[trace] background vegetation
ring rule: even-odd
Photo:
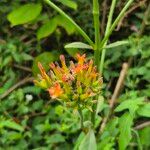
[[[43,150],[52,149],[78,149],[81,142],[84,137],[84,132],[80,133],[79,117],[74,115],[70,109],[62,107],[59,103],[51,100],[46,92],[33,85],[33,78],[38,74],[37,63],[39,60],[47,70],[50,62],[58,60],[60,54],[64,54],[68,60],[73,60],[76,52],[85,53],[91,58],[93,52],[89,50],[73,49],[65,49],[64,46],[71,41],[84,41],[77,32],[75,28],[63,17],[40,0],[1,0],[0,3],[0,149],[9,150],[39,149]],[[107,116],[111,100],[115,98],[115,104],[113,104],[114,111],[108,120],[108,123],[100,137],[97,138],[98,149],[103,150],[109,150],[118,149],[118,145],[124,145],[126,149],[139,149],[150,150],[150,102],[149,104],[150,95],[150,6],[149,0],[135,0],[127,11],[110,38],[109,43],[122,40],[128,44],[126,44],[109,47],[106,54],[106,60],[104,64],[104,72],[103,77],[104,83],[103,90],[104,102],[102,99],[100,107],[97,111],[100,115],[96,123],[96,130],[99,131],[101,122],[103,122],[102,117]],[[67,2],[64,0],[59,0],[54,2],[72,17],[90,36],[94,41],[94,34],[92,12],[92,2],[89,0],[79,0]],[[103,37],[111,2],[108,0],[100,0],[100,6],[101,34]],[[126,0],[118,0],[114,15],[115,18],[126,3]],[[132,121],[128,116],[128,112],[135,115]],[[21,15],[21,18],[14,18],[16,13]],[[85,109],[84,117],[88,117]]]

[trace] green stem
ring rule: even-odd
[[[81,127],[82,130],[84,127],[83,121],[84,122],[82,110],[79,104],[78,107],[78,111],[80,115]]]
[[[100,46],[101,50],[103,48],[105,43],[109,38],[111,34],[117,25],[120,20],[124,15],[124,14],[134,0],[129,0],[124,7],[118,16],[115,20],[111,27],[109,31],[104,38],[101,43]]]
[[[99,48],[100,44],[100,25],[99,14],[100,16],[99,9],[99,4],[98,0],[93,0],[93,16],[94,22],[95,36],[95,44],[94,51],[95,49],[94,58],[95,64],[98,68],[99,64],[99,60],[100,54]]]
[[[105,33],[105,37],[109,32],[109,30],[111,26],[112,22],[113,15],[116,3],[116,0],[113,0],[111,6],[109,13],[108,20]],[[101,58],[100,62],[101,60],[100,65],[100,71],[102,74],[103,70],[105,57],[106,51],[105,47],[103,50],[102,48],[102,53]],[[107,39],[104,45],[104,48],[107,44],[107,40],[108,41]]]
[[[100,53],[100,48],[99,50],[100,44],[100,18],[99,20],[100,13],[99,8],[99,4],[98,0],[93,0],[93,15],[94,23],[95,35],[95,39],[94,54],[94,62],[97,67],[97,69],[99,69],[98,65],[99,67]],[[93,107],[93,112],[91,112],[91,120],[93,124],[93,128],[95,124],[95,112],[96,104],[94,104]]]
[[[132,129],[131,129],[134,134],[135,134],[137,138],[138,148],[139,150],[143,150],[142,144],[138,133],[136,130]]]
[[[59,13],[69,21],[70,21],[71,24],[72,22],[72,26],[73,24],[76,29],[88,43],[93,47],[94,47],[94,43],[93,42],[89,37],[81,28],[78,24],[74,22],[72,18],[69,16],[63,11],[52,2],[49,0],[44,0],[45,2]]]

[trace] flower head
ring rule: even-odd
[[[74,108],[78,106],[78,104],[82,105],[82,107],[85,107],[91,110],[91,106],[95,102],[91,100],[91,98],[96,96],[97,95],[101,92],[102,82],[102,78],[94,65],[93,60],[87,61],[86,56],[85,54],[82,55],[78,54],[76,55],[77,63],[74,63],[72,60],[68,68],[65,61],[65,57],[62,55],[60,56],[61,66],[56,62],[57,63],[51,63],[50,66],[50,70],[49,74],[46,73],[41,63],[37,63],[40,70],[40,76],[37,81],[36,79],[35,81],[36,85],[37,85],[45,89],[49,92],[51,98],[53,99],[57,99],[64,102],[69,106]]]

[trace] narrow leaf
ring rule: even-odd
[[[105,47],[107,49],[116,47],[125,45],[129,45],[131,43],[129,41],[125,40],[123,41],[118,41],[110,44]]]
[[[67,49],[69,48],[73,48],[86,49],[93,49],[92,46],[89,45],[81,42],[75,42],[65,45],[66,50]]]

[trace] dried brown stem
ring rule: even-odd
[[[13,66],[16,68],[29,72],[33,72],[32,71],[30,68],[23,66],[19,66],[21,65],[14,64]]]
[[[29,82],[32,82],[34,78],[32,77],[27,77],[17,83],[9,89],[6,91],[1,95],[0,96],[0,100],[4,99],[6,96],[7,96],[13,91],[19,87]]]
[[[120,21],[118,24],[117,29],[116,27],[116,31],[119,31],[122,25],[125,18],[135,10],[145,4],[147,0],[142,0],[144,1],[140,1],[140,2],[136,4],[127,11],[124,16]]]
[[[100,34],[104,35],[104,34],[105,30],[104,32],[105,27],[105,23],[107,14],[107,6],[108,8],[107,4],[107,0],[104,0],[103,5],[102,3],[103,7],[102,18],[101,28],[101,32],[103,32]]]
[[[125,79],[128,69],[129,65],[128,63],[123,63],[121,73],[120,71],[120,75],[115,88],[114,92],[110,101],[110,108],[112,109],[113,108],[117,98],[120,93],[120,92],[122,88],[123,83]]]
[[[137,127],[134,127],[135,130],[139,130],[144,128],[150,126],[150,121],[146,121],[148,122],[145,122],[136,126]]]
[[[150,1],[148,5],[148,6],[144,14],[144,16],[141,27],[138,34],[140,38],[140,35],[141,37],[145,29],[146,25],[146,23],[148,19],[150,12]]]
[[[110,109],[109,112],[106,117],[102,120],[102,124],[101,124],[99,132],[102,133],[110,116],[112,112],[113,108],[118,96],[119,96],[120,90],[121,92],[122,86],[123,84],[129,67],[129,62],[127,63],[123,63],[121,72],[120,73],[119,79],[118,80],[113,94],[109,104]]]

